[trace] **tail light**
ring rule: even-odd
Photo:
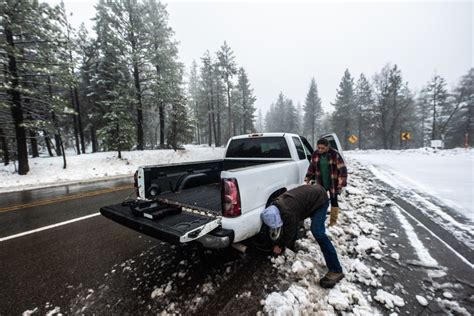
[[[233,178],[228,179],[223,179],[222,192],[222,212],[224,217],[236,217],[241,215],[241,204],[239,191],[238,187],[237,180]]]
[[[134,186],[136,197],[139,197],[138,182],[138,169],[134,174]]]

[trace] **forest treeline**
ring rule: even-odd
[[[312,79],[304,104],[295,106],[293,101],[287,98],[281,93],[266,115],[265,120],[266,131],[282,131],[298,133],[305,136],[314,144],[318,136],[329,131],[336,132],[344,149],[399,149],[431,146],[431,140],[442,140],[445,148],[472,146],[473,141],[474,107],[474,68],[469,69],[460,79],[455,88],[449,89],[444,78],[435,74],[419,92],[412,91],[404,80],[399,66],[387,64],[369,80],[362,72],[356,80],[346,68],[337,89],[335,100],[331,103],[334,108],[333,113],[325,113],[321,106],[321,100],[318,95],[316,81]],[[357,140],[353,143],[349,142],[350,136],[356,136]]]
[[[206,52],[187,69],[178,59],[178,44],[168,20],[166,6],[156,0],[97,1],[92,35],[83,24],[76,30],[70,24],[63,4],[54,6],[37,1],[4,0],[0,4],[0,151],[3,164],[18,161],[18,174],[26,174],[29,170],[28,158],[42,155],[63,156],[63,167],[67,166],[66,150],[74,149],[74,154],[115,150],[121,158],[121,151],[177,147],[186,142],[222,146],[231,136],[254,132],[293,132],[306,136],[313,144],[321,134],[327,131],[335,131],[342,140],[344,148],[398,148],[428,146],[431,139],[443,139],[448,147],[461,146],[466,134],[472,143],[473,94],[474,69],[470,69],[454,89],[449,90],[443,78],[435,75],[420,92],[411,91],[397,66],[387,65],[369,81],[362,73],[356,82],[347,69],[342,78],[333,104],[335,112],[325,113],[322,108],[315,79],[311,80],[304,104],[296,104],[281,92],[268,112],[256,111],[256,98],[246,70],[237,63],[233,50],[225,41],[217,52]],[[409,132],[413,136],[409,142],[400,141],[400,132]],[[347,143],[349,135],[357,135],[358,143]]]

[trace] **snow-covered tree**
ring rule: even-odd
[[[236,130],[241,134],[251,133],[251,132],[255,131],[254,122],[256,108],[255,110],[254,104],[256,100],[252,89],[246,72],[244,68],[240,66],[238,73],[238,81],[235,90],[236,99],[235,106],[238,110],[236,115],[234,115],[234,123],[236,126]]]
[[[233,76],[237,74],[237,67],[234,56],[232,50],[225,40],[224,43],[221,47],[220,51],[217,52],[220,71],[226,85],[227,95],[228,124],[228,138],[235,136],[236,132],[233,120],[232,111],[231,93],[232,85],[232,80]]]
[[[413,97],[408,87],[408,84],[403,82],[401,72],[397,65],[391,66],[387,64],[383,67],[381,71],[374,76],[375,103],[374,110],[374,119],[382,148],[387,149],[393,149],[400,137],[401,126],[405,123],[408,118],[413,118],[413,114],[414,104]]]
[[[267,112],[265,120],[266,124],[266,132],[279,132],[298,133],[298,126],[296,109],[294,105],[293,106],[293,101],[285,97],[281,91],[276,102],[277,103],[272,104],[269,111]]]
[[[355,109],[357,113],[357,126],[358,144],[358,148],[362,149],[367,148],[367,145],[371,146],[371,142],[375,137],[375,125],[373,120],[374,116],[374,101],[372,93],[372,89],[369,82],[362,72],[356,84],[355,91]]]
[[[348,149],[349,147],[348,139],[354,128],[354,122],[353,118],[355,107],[354,84],[353,80],[348,69],[346,69],[337,90],[336,100],[332,104],[335,109],[332,115],[332,125],[337,135],[343,138],[342,145],[344,149]]]
[[[312,78],[311,81],[308,93],[307,93],[304,106],[303,127],[303,132],[304,134],[312,144],[315,144],[317,135],[321,134],[321,121],[323,113],[321,105],[321,100],[319,97],[316,82],[314,78]]]

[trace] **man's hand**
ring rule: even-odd
[[[305,177],[304,180],[305,184],[310,184],[310,179],[307,177]]]
[[[282,248],[281,248],[277,245],[276,244],[273,248],[273,253],[276,255],[280,255],[282,252]]]

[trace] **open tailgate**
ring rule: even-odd
[[[193,210],[179,206],[164,204],[156,201],[141,209],[132,206],[119,204],[102,207],[100,211],[102,215],[116,222],[139,232],[164,241],[172,243],[185,243],[202,237],[221,225],[221,218],[205,212],[197,210]]]

